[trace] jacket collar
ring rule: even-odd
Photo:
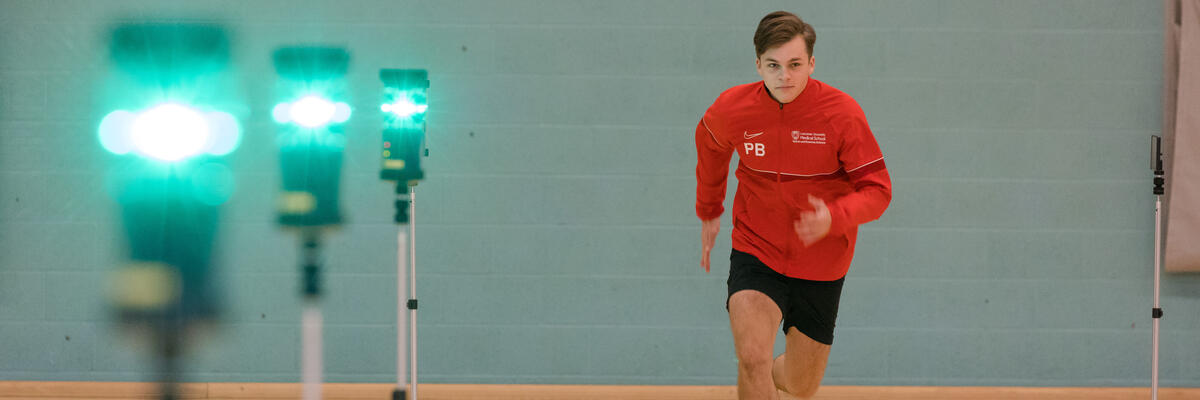
[[[757,86],[758,97],[761,103],[776,107],[781,108],[794,104],[807,101],[811,98],[815,96],[822,84],[814,78],[809,77],[805,87],[799,95],[789,103],[784,104],[779,102],[772,97],[765,85],[765,81],[760,81]]]

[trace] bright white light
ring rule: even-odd
[[[215,111],[206,113],[206,118],[211,129],[209,142],[205,151],[210,154],[216,156],[222,156],[228,154],[238,147],[240,140],[240,128],[236,119],[229,113]]]
[[[327,100],[317,96],[310,95],[302,98],[291,104],[289,114],[291,121],[308,128],[316,128],[327,124],[332,121],[337,109],[335,104]]]
[[[126,154],[131,151],[133,147],[128,137],[130,126],[136,114],[125,110],[117,110],[106,115],[101,122],[99,128],[99,138],[103,147],[110,152],[120,155]]]
[[[308,95],[290,103],[280,103],[273,108],[272,115],[275,121],[282,124],[292,122],[308,128],[317,128],[332,123],[342,123],[348,120],[351,114],[351,109],[349,105],[343,102],[335,103],[316,95]]]
[[[273,118],[276,122],[281,124],[289,122],[290,118],[290,111],[291,103],[280,103],[273,108],[272,113]]]
[[[381,111],[391,113],[399,117],[408,117],[420,113],[425,113],[428,107],[427,105],[418,105],[405,99],[401,99],[391,104],[385,104],[381,106]]]
[[[235,117],[229,113],[217,111],[203,112],[182,104],[173,102],[161,104],[139,112],[117,110],[106,115],[99,125],[99,138],[104,148],[112,153],[121,155],[133,152],[139,155],[169,162],[179,161],[203,153],[219,156],[225,155],[236,149],[240,143],[240,126]]]
[[[333,118],[333,122],[342,123],[348,120],[351,114],[351,110],[348,104],[341,102],[335,104],[335,112]]]
[[[165,161],[177,161],[201,153],[208,147],[209,137],[209,124],[199,112],[177,103],[167,103],[152,108],[141,113],[135,117],[130,128],[130,139],[136,152],[142,155]]]

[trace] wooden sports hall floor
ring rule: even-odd
[[[422,384],[418,387],[420,400],[712,400],[736,400],[733,386],[615,386],[593,385],[485,385],[463,384]],[[1149,388],[1039,388],[1017,387],[932,387],[892,386],[825,386],[817,393],[816,400],[1008,400],[1103,400],[1150,399]],[[0,399],[74,400],[81,399],[154,399],[156,385],[148,383],[128,382],[82,382],[0,381]],[[236,400],[257,399],[299,399],[300,385],[293,383],[188,383],[181,386],[182,399]],[[388,384],[324,384],[324,400],[390,400],[393,386]],[[1200,388],[1161,388],[1159,394],[1159,400],[1200,400]]]

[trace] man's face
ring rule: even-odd
[[[803,36],[799,35],[791,40],[781,45],[767,49],[763,54],[756,59],[756,69],[772,96],[781,103],[789,103],[801,93],[814,69],[815,60],[809,53]]]

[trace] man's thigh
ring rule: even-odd
[[[826,366],[831,346],[819,342],[809,337],[794,327],[787,329],[786,338],[786,347],[784,361],[784,374],[789,391],[796,393],[802,393],[814,391],[822,379]]]
[[[729,310],[730,322],[738,358],[744,362],[751,361],[763,361],[758,359],[764,357],[770,362],[776,332],[782,319],[782,313],[776,303],[764,293],[754,290],[742,290],[731,294],[729,301]]]

